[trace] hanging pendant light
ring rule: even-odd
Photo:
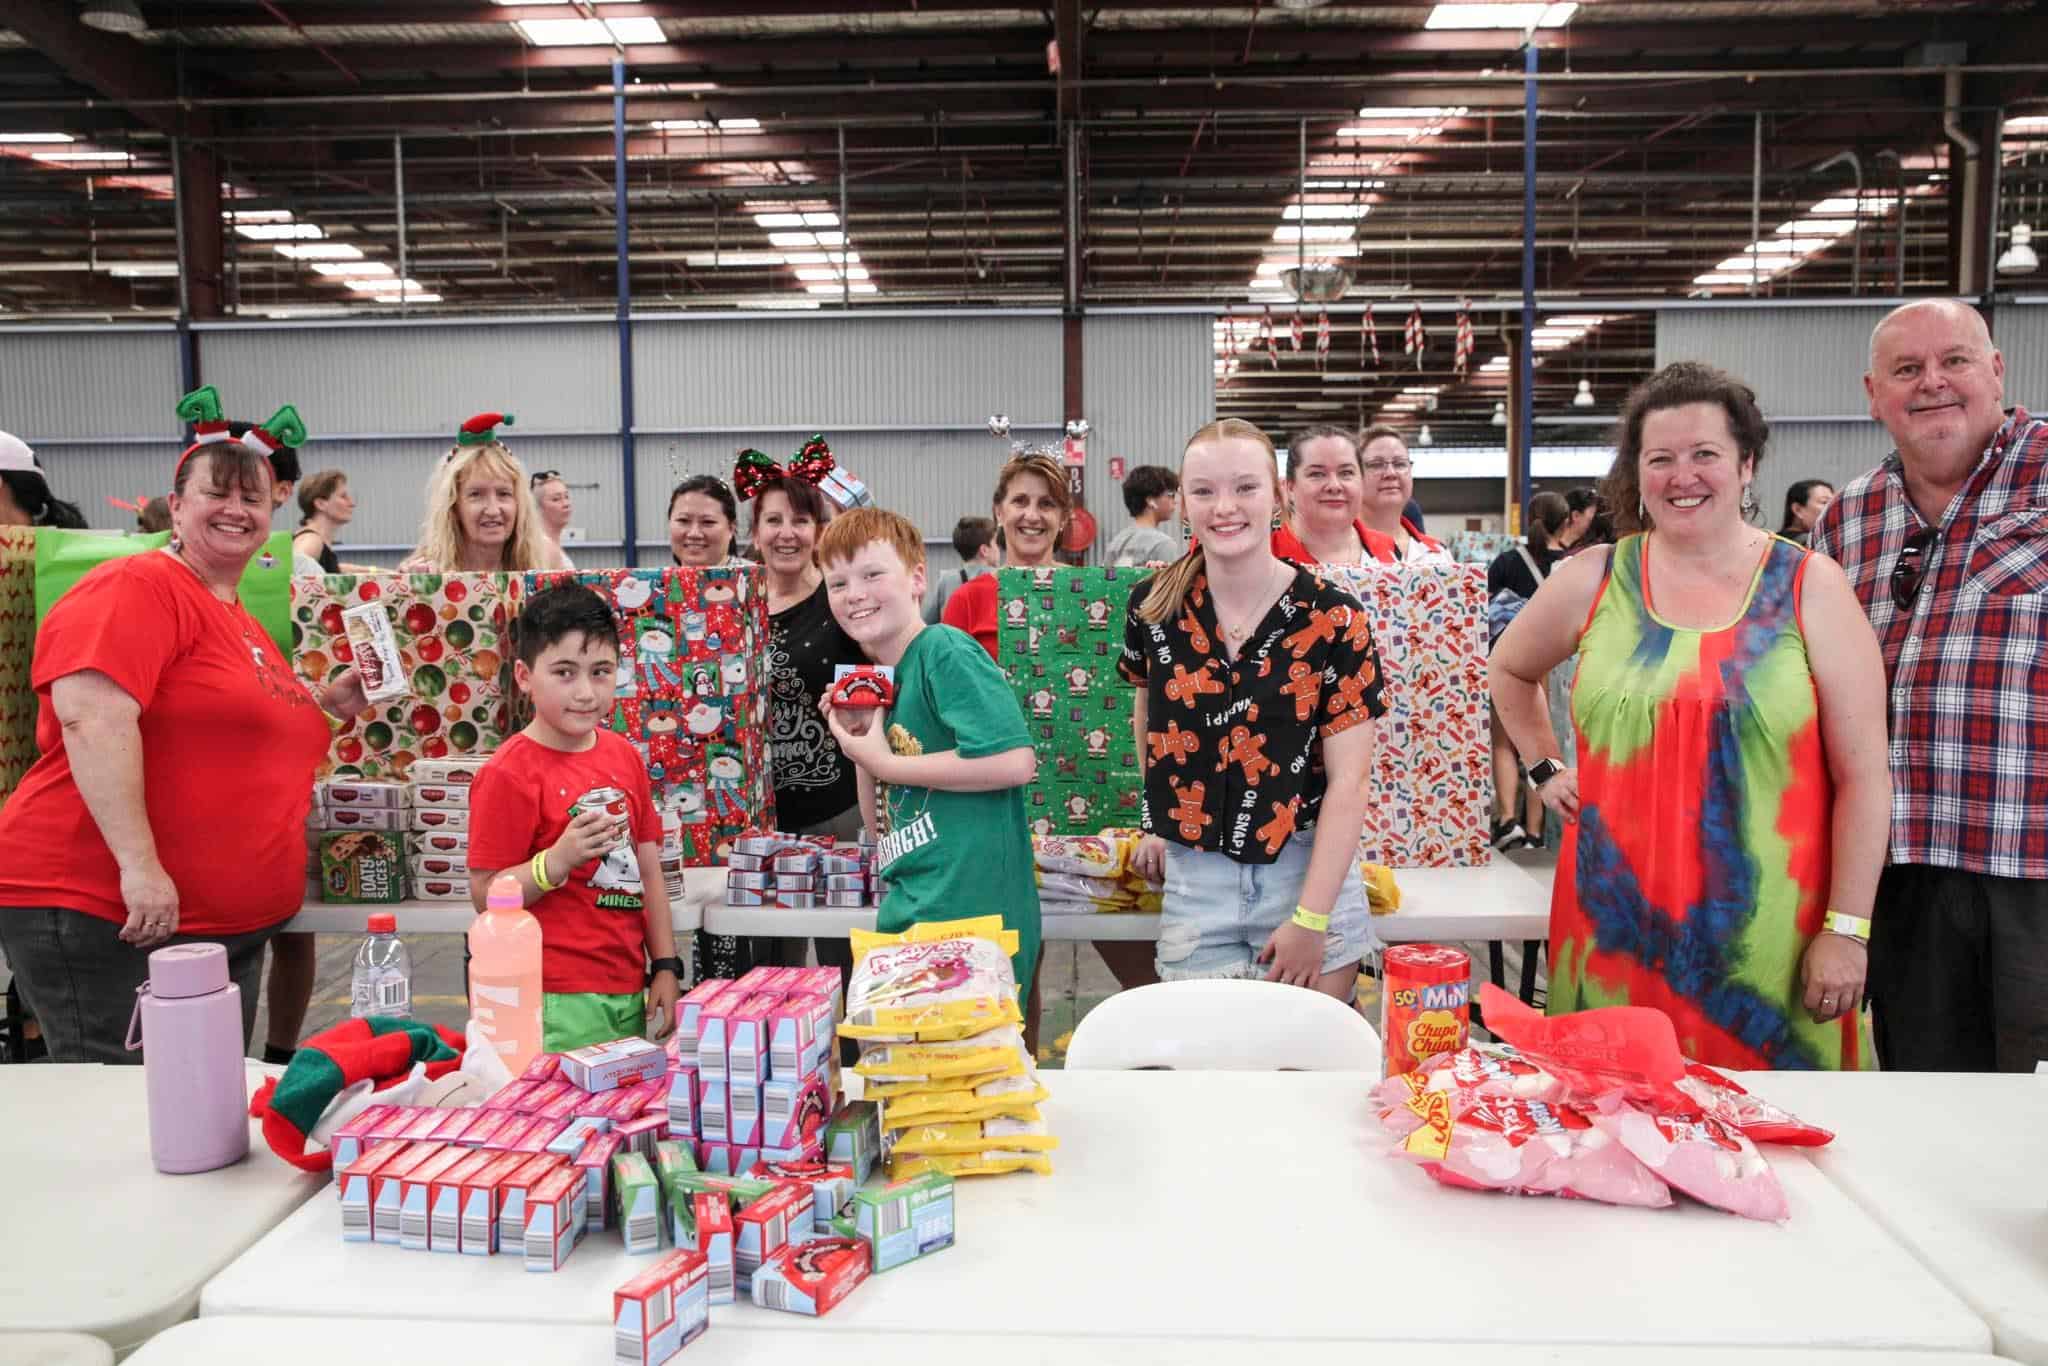
[[[1582,378],[1578,381],[1576,393],[1572,400],[1572,405],[1579,408],[1587,408],[1594,407],[1596,403],[1589,380]]]
[[[1420,429],[1417,439],[1418,446],[1428,447],[1434,445],[1434,439],[1429,426],[1425,423]]]
[[[2038,269],[2039,264],[2037,252],[2031,244],[2032,229],[2026,222],[2015,223],[2011,231],[2010,245],[1995,264],[1999,274],[2029,274]]]
[[[1497,401],[1492,414],[1491,423],[1494,427],[1506,427],[1507,419],[1504,401]]]

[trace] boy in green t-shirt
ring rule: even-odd
[[[856,765],[863,820],[880,838],[877,866],[887,885],[878,922],[885,933],[913,924],[997,913],[1020,938],[1014,965],[1020,992],[1030,997],[1040,944],[1040,913],[1023,789],[1035,776],[1036,761],[1021,708],[996,665],[975,639],[951,627],[925,625],[920,606],[926,585],[923,541],[910,521],[879,508],[858,508],[832,520],[817,544],[830,606],[841,627],[874,662],[894,668],[894,701],[886,717],[826,706],[827,722],[844,753]]]

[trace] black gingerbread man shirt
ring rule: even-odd
[[[1371,629],[1359,601],[1302,568],[1247,640],[1234,663],[1226,654],[1204,574],[1194,578],[1179,616],[1157,626],[1137,615],[1152,580],[1138,582],[1130,596],[1120,674],[1147,694],[1147,717],[1143,829],[1189,848],[1222,852],[1241,864],[1271,864],[1293,834],[1313,828],[1327,784],[1319,741],[1384,714],[1379,663]]]

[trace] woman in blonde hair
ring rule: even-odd
[[[550,561],[526,473],[517,458],[496,439],[496,426],[512,424],[509,415],[485,412],[463,423],[455,445],[436,469],[428,487],[426,515],[414,554],[399,566],[401,572],[519,572],[549,568]]]
[[[1187,442],[1180,474],[1181,503],[1192,533],[1190,550],[1174,565],[1139,583],[1131,594],[1120,673],[1137,688],[1132,721],[1145,774],[1139,872],[1165,881],[1156,967],[1161,979],[1264,977],[1351,1000],[1361,959],[1377,946],[1357,867],[1375,718],[1384,713],[1376,647],[1358,600],[1273,554],[1269,531],[1281,497],[1274,448],[1258,426],[1226,418],[1202,428]]]
[[[1066,473],[1052,456],[1036,450],[1016,454],[1001,468],[993,500],[993,515],[999,530],[1003,567],[1033,568],[1054,566],[1057,543],[1072,517],[1073,505]],[[983,574],[961,585],[947,600],[940,620],[975,637],[994,659],[997,655],[997,575]]]

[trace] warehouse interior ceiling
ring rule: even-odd
[[[1696,0],[1503,6],[1292,0],[1229,6],[1062,0],[1037,8],[975,0],[735,0],[731,3],[439,0],[136,0],[141,28],[88,27],[75,0],[0,0],[0,307],[11,320],[611,311],[619,294],[614,118],[622,107],[631,295],[637,311],[1021,306],[1072,311],[1173,306],[1216,310],[1218,412],[1283,428],[1304,418],[1408,417],[1484,441],[1521,322],[1525,35],[1536,55],[1537,412],[1612,411],[1654,353],[1650,300],[1881,297],[1956,289],[1958,224],[1975,211],[1995,256],[2019,221],[2048,219],[2048,6],[2011,0]],[[1964,181],[1963,140],[1999,151]],[[1459,301],[1470,300],[1470,355],[1455,346]],[[1425,330],[1420,364],[1402,348],[1411,317]],[[1302,273],[1335,300],[1296,305]]]

